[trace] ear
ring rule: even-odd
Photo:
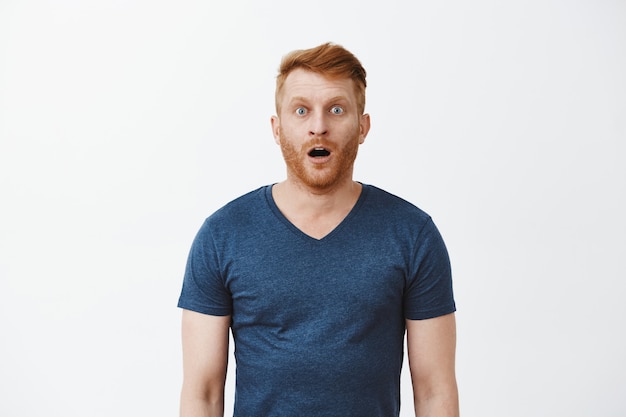
[[[276,144],[280,145],[280,119],[276,116],[272,116],[270,121],[271,121],[272,132],[275,140]]]
[[[368,133],[370,129],[370,118],[369,114],[363,114],[360,118],[360,127],[359,144],[363,144]]]

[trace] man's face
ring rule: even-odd
[[[354,161],[356,157],[359,145],[363,143],[369,130],[369,116],[360,114],[357,107],[357,100],[354,83],[351,79],[329,79],[319,74],[301,69],[296,69],[287,76],[279,99],[279,114],[271,119],[275,140],[280,146],[287,165],[288,178],[308,187],[319,191],[328,190],[346,181],[351,181]]]

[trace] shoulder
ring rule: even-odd
[[[208,217],[207,220],[217,219],[222,221],[232,217],[238,217],[242,215],[248,214],[255,209],[265,204],[266,200],[266,192],[269,186],[263,186],[238,197],[223,206]]]
[[[358,211],[355,216],[355,223],[358,229],[371,236],[376,236],[381,239],[390,239],[394,242],[404,242],[409,246],[423,243],[430,236],[438,232],[430,215],[414,204],[396,195],[374,186],[363,184],[363,197]]]
[[[202,227],[204,231],[210,231],[214,232],[221,231],[228,231],[237,226],[244,226],[255,221],[267,210],[267,204],[266,197],[267,189],[271,186],[263,186],[238,197],[223,206],[206,218]]]
[[[414,204],[396,195],[375,186],[368,184],[363,184],[364,190],[366,194],[365,198],[367,207],[377,215],[389,216],[393,218],[399,217],[405,221],[408,220],[420,222],[427,222],[431,219],[430,215]]]

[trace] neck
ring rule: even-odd
[[[362,185],[351,180],[329,190],[317,190],[299,186],[300,185],[287,180],[273,186],[272,193],[275,202],[278,208],[289,221],[302,231],[312,237],[320,239],[329,233],[345,218],[355,205],[360,195]]]
[[[352,207],[358,198],[361,192],[361,185],[350,178],[327,188],[318,188],[307,186],[300,182],[293,181],[289,179],[277,184],[273,188],[273,195],[277,204],[291,207],[305,213],[315,214],[316,212],[325,213],[334,209],[341,209],[346,206]]]

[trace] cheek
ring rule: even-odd
[[[342,126],[341,131],[342,135],[346,137],[352,138],[356,135],[360,136],[362,132],[361,125],[357,122],[359,121],[352,122],[348,123],[347,123]]]
[[[290,140],[296,140],[299,136],[299,131],[301,134],[301,132],[296,125],[295,127],[293,124],[284,124],[280,126],[279,131],[279,136],[280,138],[284,138]]]

